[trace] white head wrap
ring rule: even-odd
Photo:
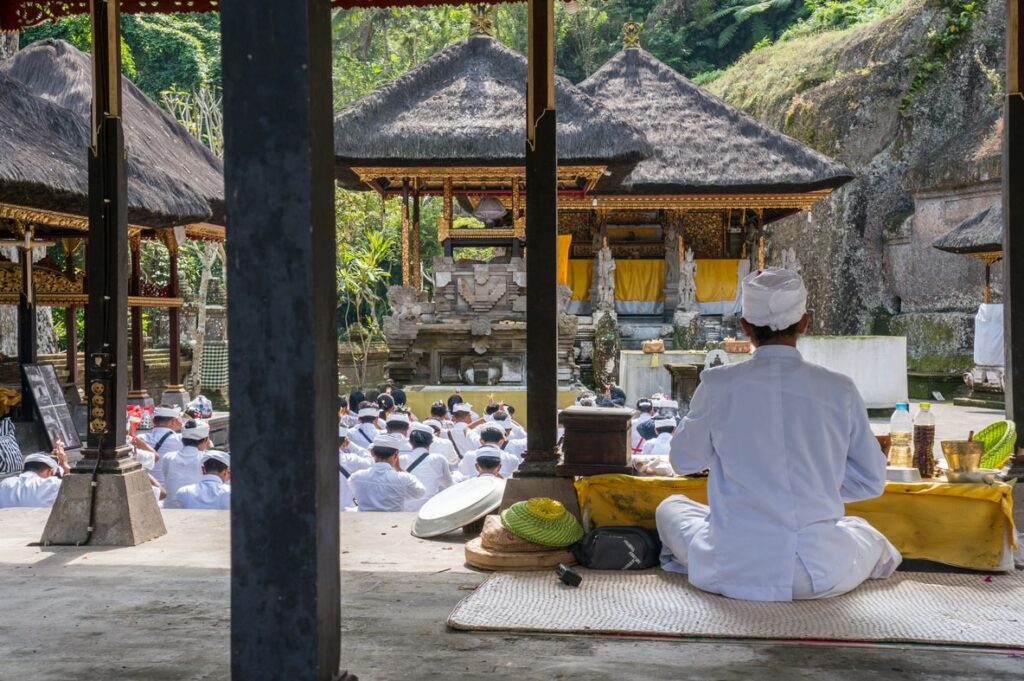
[[[410,424],[410,419],[406,414],[398,412],[394,412],[387,416],[386,422],[389,424],[395,423]]]
[[[30,454],[24,457],[23,464],[36,463],[44,463],[53,470],[58,469],[58,462],[50,455],[43,452],[38,452],[36,453]]]
[[[402,438],[393,434],[380,434],[372,440],[371,448],[375,448],[379,447],[397,450],[404,449],[406,446],[406,441]]]
[[[470,404],[465,402],[462,402],[457,404],[452,407],[452,413],[472,413],[472,408]]]
[[[671,418],[662,418],[654,420],[654,426],[656,429],[667,428],[675,428],[677,424],[675,420]]]
[[[439,420],[435,419],[427,419],[421,423],[425,425],[429,426],[433,429],[435,429],[439,431],[443,429],[443,425]]]
[[[368,417],[372,417],[377,418],[379,415],[379,409],[375,406],[370,407],[365,407],[361,409],[356,413],[359,418]]]
[[[154,409],[153,416],[157,418],[179,418],[182,412],[176,407],[167,407],[159,406]]]
[[[191,428],[186,424],[182,431],[182,435],[183,439],[198,440],[202,440],[209,437],[210,428],[207,422],[200,420],[197,420],[188,422],[193,424]]]
[[[751,273],[742,280],[742,317],[749,323],[755,326],[767,326],[776,331],[788,328],[799,321],[806,312],[807,291],[801,277],[795,272],[780,268],[768,268]]]
[[[435,431],[430,426],[420,422],[415,422],[410,425],[410,434],[414,432],[422,432],[427,433],[433,436]]]
[[[217,450],[208,450],[202,453],[201,463],[205,464],[209,460],[215,460],[229,467],[230,467],[230,457],[228,453]]]

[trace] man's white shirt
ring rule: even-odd
[[[172,452],[180,451],[184,447],[180,433],[165,427],[156,427],[150,431],[139,434],[139,438],[155,450],[158,456],[157,465],[148,472],[162,485],[166,485],[162,470],[159,464],[159,459]]]
[[[449,487],[454,483],[448,461],[440,454],[427,452],[424,448],[415,448],[409,453],[400,455],[400,463],[401,467],[419,480],[425,488],[425,493],[423,497],[406,501],[404,505],[404,511],[417,511],[432,497],[440,491]],[[411,472],[407,470],[426,451],[428,456],[420,462]]]
[[[373,440],[382,432],[376,428],[373,424],[364,422],[357,425],[348,431],[348,438],[351,442],[360,447],[366,449],[370,448]]]
[[[212,474],[204,474],[197,483],[181,487],[173,496],[169,496],[165,501],[164,508],[179,509],[208,510],[230,510],[230,496],[231,488],[230,484],[223,482],[219,476]]]
[[[458,452],[463,457],[480,446],[480,441],[479,434],[472,430],[468,429],[468,424],[464,422],[458,422],[453,425],[452,429],[448,431],[448,437]]]
[[[203,477],[201,459],[202,452],[193,446],[188,446],[179,451],[170,452],[158,461],[157,466],[161,471],[164,480],[163,484],[167,492],[168,499],[172,498],[182,487],[197,483]]]
[[[402,511],[406,502],[423,497],[426,493],[424,486],[415,476],[403,471],[396,471],[388,462],[375,462],[371,467],[352,474],[349,481],[354,496],[360,511]]]
[[[339,451],[339,474],[340,510],[357,510],[351,486],[347,477],[358,471],[366,469],[373,465],[373,459],[368,453],[357,451]]]
[[[58,494],[62,479],[53,474],[45,479],[33,471],[25,471],[15,477],[9,477],[0,482],[0,508],[25,507],[47,508],[52,506]]]

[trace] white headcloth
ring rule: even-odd
[[[799,321],[806,312],[807,293],[803,280],[796,272],[780,268],[768,268],[751,273],[742,280],[742,317],[749,323],[755,326],[766,326],[775,331],[786,329]]]

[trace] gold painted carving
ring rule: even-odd
[[[623,36],[623,47],[627,49],[640,47],[640,37],[643,26],[637,22],[631,20],[625,23],[622,30]]]
[[[742,209],[791,209],[808,210],[818,201],[830,194],[832,190],[821,190],[810,192],[788,194],[686,195],[621,195],[580,198],[559,198],[559,209],[615,209],[652,210],[673,208],[677,209],[700,210],[735,208]]]

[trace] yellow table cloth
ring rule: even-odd
[[[889,482],[880,498],[846,505],[847,514],[864,518],[887,537],[905,558],[928,560],[950,565],[980,570],[995,570],[1005,563],[1006,551],[1016,544],[1012,513],[1012,484],[952,484],[935,482],[907,483]],[[707,478],[680,478],[638,477],[626,475],[601,475],[577,479],[575,484],[580,508],[586,522],[595,527],[621,525],[655,528],[654,514],[658,504],[668,496],[682,494],[701,503],[707,503]]]
[[[590,289],[592,284],[593,270],[593,259],[569,259],[567,262],[567,285],[572,289],[572,300],[582,301],[590,299]]]

